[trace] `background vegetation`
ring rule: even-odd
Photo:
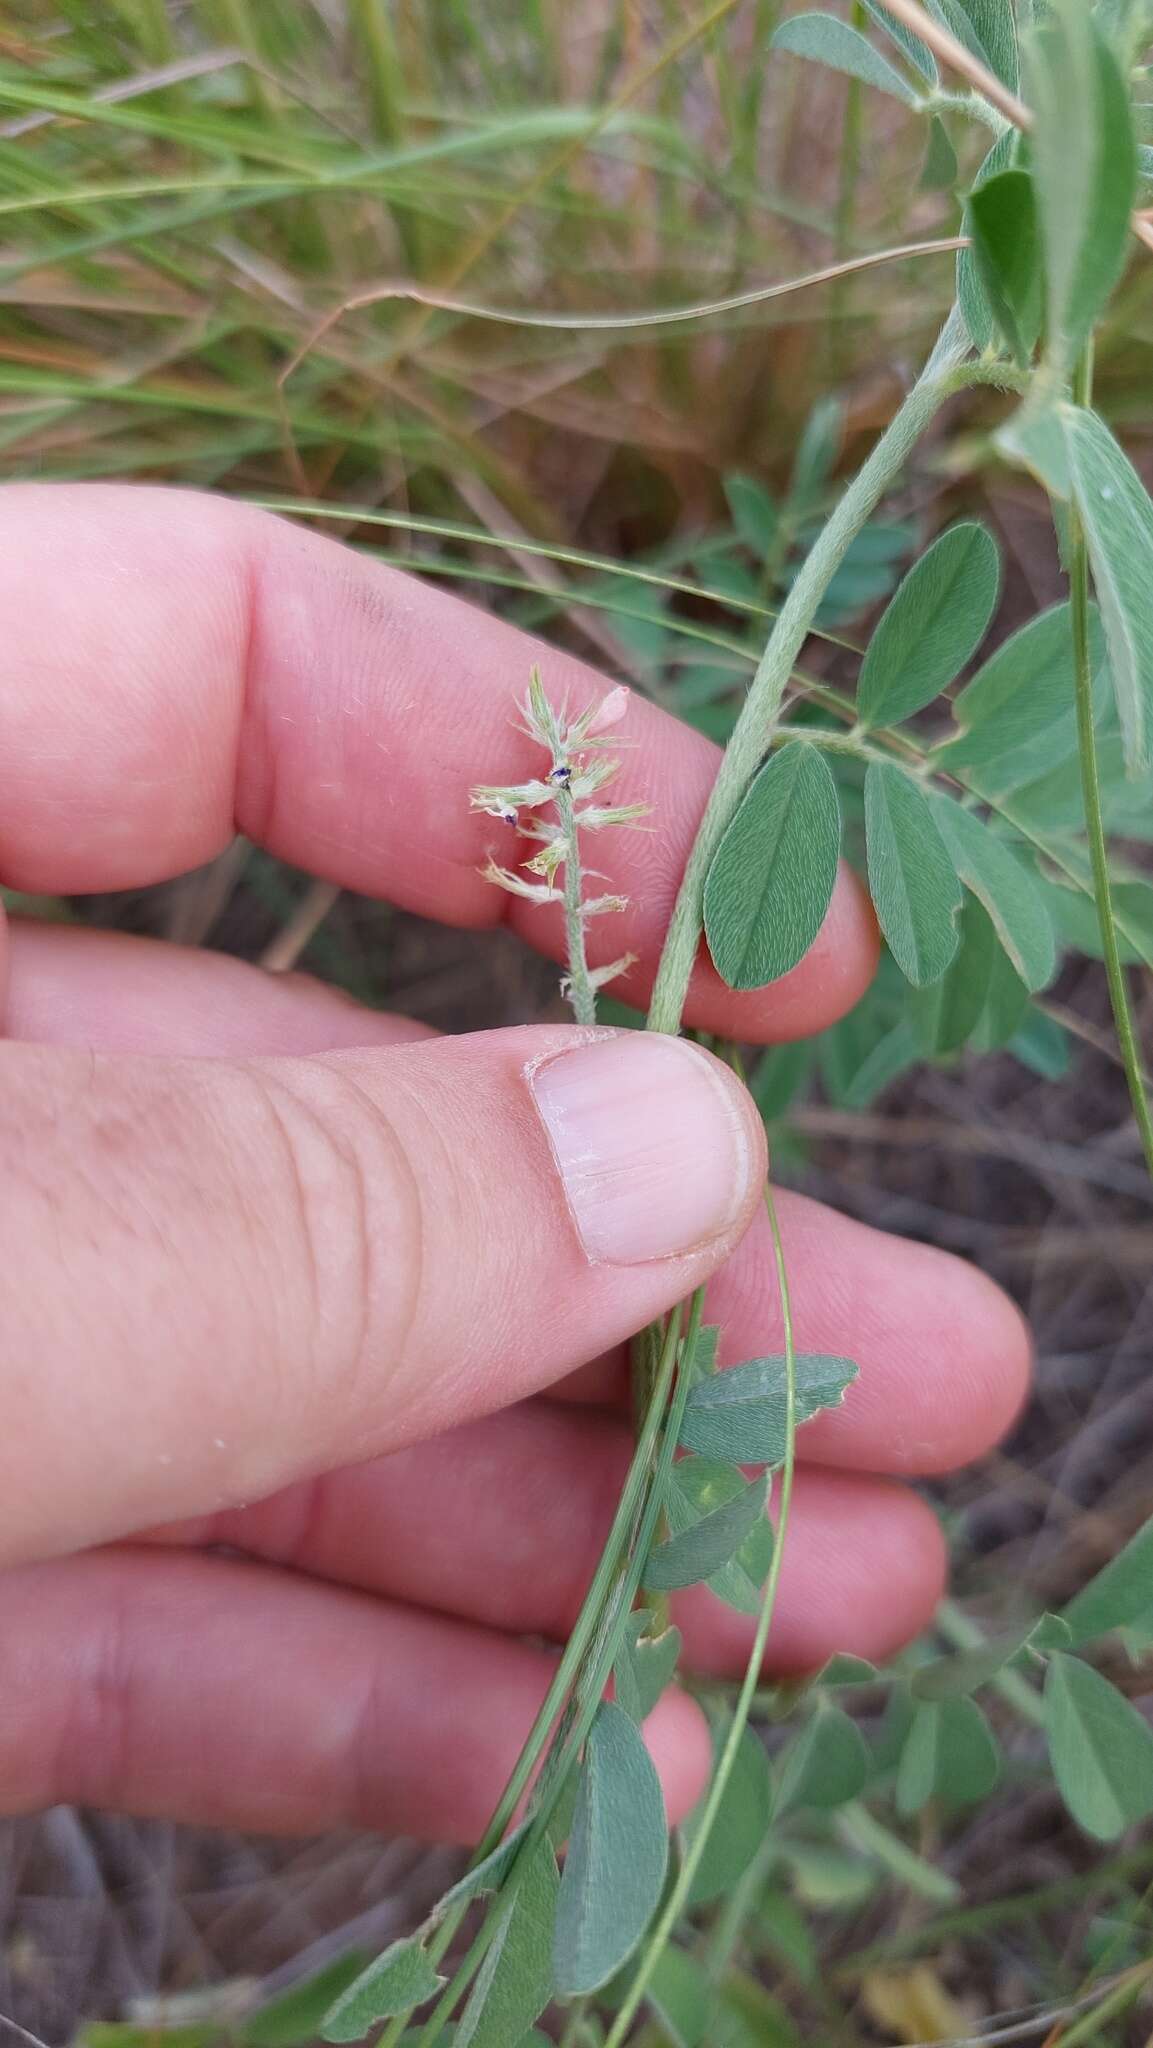
[[[776,0],[397,0],[16,1],[0,27],[0,463],[9,477],[134,477],[222,490],[284,506],[575,648],[723,738],[777,598],[832,490],[887,417],[953,295],[952,257],[925,253],[722,314],[657,328],[596,329],[581,315],[696,306],[958,228],[953,193],[924,172],[924,126],[893,101],[769,49]],[[1060,1603],[1144,1521],[1153,1477],[1148,1184],[1111,1040],[1102,971],[1078,951],[1009,1050],[929,1066],[878,997],[807,1058],[776,1054],[756,1076],[782,1177],[881,1224],[963,1251],[1013,1289],[1038,1333],[1037,1397],[1011,1446],[936,1492],[954,1546],[955,1590],[936,1648]],[[1035,1732],[1013,1719],[1002,1787],[988,1802],[894,1824],[864,1803],[809,1828],[757,1869],[729,2041],[1145,2040],[1153,1847],[1137,1839],[1102,1853],[1064,1819]],[[61,1812],[8,1830],[0,1882],[0,2011],[48,2039],[216,1984],[239,2010],[352,1944],[370,1951],[418,1917],[444,1881],[445,1860],[371,1842],[283,1849]],[[493,949],[313,885],[241,846],[206,873],[134,898],[28,906],[307,965],[375,1001],[457,1029],[555,1011],[555,975],[510,944]],[[1043,499],[992,447],[1006,405],[994,394],[944,415],[900,488],[842,568],[821,623],[853,643],[914,554],[961,512],[977,512],[999,537],[1008,574],[998,633],[1064,594]],[[1150,420],[1151,268],[1135,262],[1099,342],[1097,401],[1141,467]],[[497,324],[396,296],[323,321],[389,279],[459,300],[568,315],[571,327]],[[895,1753],[881,1695],[851,1695],[882,1786]],[[805,657],[816,679],[837,685],[846,656],[827,639]],[[1138,847],[1127,906],[1139,934],[1153,931]],[[1136,1637],[1111,1674],[1136,1694],[1149,1638]],[[1146,976],[1133,993],[1150,1044]]]

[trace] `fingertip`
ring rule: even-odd
[[[660,1778],[669,1824],[676,1827],[698,1803],[707,1785],[711,1769],[712,1749],[707,1721],[698,1703],[675,1685],[668,1687],[643,1725],[644,1739]]]

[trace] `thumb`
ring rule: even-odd
[[[0,1564],[63,1551],[169,1519],[262,1497],[291,1479],[391,1449],[542,1388],[680,1300],[724,1261],[750,1220],[764,1172],[763,1137],[755,1108],[725,1067],[693,1044],[650,1034],[535,1027],[308,1059],[247,1062],[98,1058],[12,1045],[1,1050],[0,1153],[8,1266],[0,1307],[0,1394],[8,1424],[0,1440]]]

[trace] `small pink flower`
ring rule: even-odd
[[[586,733],[592,735],[620,722],[627,713],[630,693],[626,686],[618,685],[607,694],[595,711],[587,724]]]

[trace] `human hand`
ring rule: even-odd
[[[627,1336],[708,1278],[726,1362],[781,1347],[772,1262],[758,1210],[764,1146],[755,1110],[718,1062],[676,1040],[545,1026],[438,1040],[301,978],[274,979],[226,957],[89,931],[15,922],[9,931],[0,1114],[5,1266],[0,1312],[1,1807],[11,1813],[68,1799],[221,1824],[302,1832],[353,1823],[466,1841],[481,1831],[549,1679],[550,1653],[525,1638],[563,1639],[591,1573],[629,1452],[622,1393]],[[551,690],[584,704],[608,687],[576,661],[331,543],[229,502],[147,489],[13,485],[1,491],[0,880],[32,893],[110,890],[153,883],[205,862],[239,831],[314,874],[460,926],[512,925],[556,955],[553,915],[509,902],[476,872],[509,829],[467,810],[471,783],[516,781],[536,764],[509,716],[535,657]],[[985,1278],[948,1255],[886,1237],[795,1195],[778,1199],[801,1345],[854,1356],[862,1371],[844,1406],[807,1425],[770,1657],[775,1669],[805,1669],[836,1649],[883,1657],[927,1620],[942,1587],[943,1552],[935,1517],[900,1481],[966,1462],[1006,1428],[1025,1390],[1029,1345],[1017,1311]],[[628,993],[643,995],[718,756],[704,739],[634,699],[615,798],[645,797],[652,829],[611,835],[602,856],[632,904],[605,942],[641,956]],[[845,872],[811,954],[769,990],[735,996],[700,962],[687,1021],[761,1043],[823,1028],[857,1000],[875,965],[874,924],[860,888]],[[645,1726],[674,1816],[694,1802],[707,1769],[708,1734],[694,1701],[673,1688]],[[690,1664],[713,1673],[740,1668],[752,1625],[696,1590],[676,1603]]]

